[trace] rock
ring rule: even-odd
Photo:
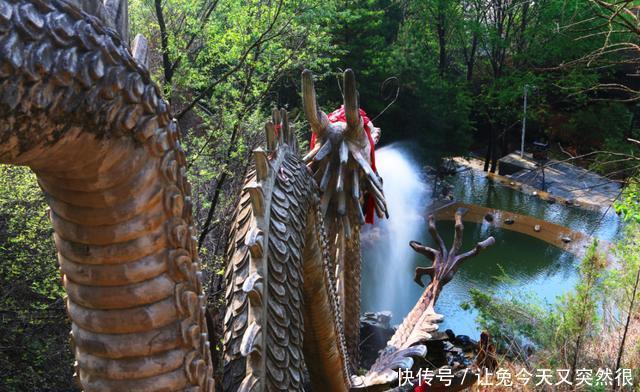
[[[381,312],[367,312],[360,318],[360,334],[361,358],[360,367],[367,369],[371,367],[377,358],[380,350],[384,348],[391,337],[396,331],[390,325],[392,313],[388,311]]]
[[[430,367],[436,367],[446,365],[449,363],[449,358],[448,351],[444,348],[451,344],[447,341],[433,341],[429,340],[425,342],[427,349],[427,353],[424,359],[429,366]]]
[[[391,329],[390,322],[392,318],[392,313],[389,311],[382,311],[380,312],[365,312],[361,319],[361,324],[363,323],[371,325],[379,328],[386,329]]]
[[[452,373],[455,375],[454,379],[460,375],[467,373],[467,377],[475,378],[475,374],[472,368],[477,350],[477,342],[465,335],[456,336],[452,330],[448,329],[443,332],[437,332],[432,335],[435,339],[428,340],[423,343],[427,346],[427,355],[423,358],[415,358],[414,367],[414,372],[418,369],[430,369],[437,374],[441,369],[450,368],[451,372],[447,371],[447,375]],[[439,384],[436,376],[429,391],[444,391],[451,390],[451,388]],[[453,390],[462,390],[457,388]]]
[[[387,392],[414,392],[415,386],[416,384],[417,386],[417,378],[414,373],[414,378],[412,382],[408,382],[401,386],[397,386],[398,383],[396,382],[393,388],[387,390]],[[309,391],[311,390],[310,388]],[[357,390],[359,389],[354,389]]]
[[[536,232],[540,232],[541,230],[541,225],[537,224],[534,227],[534,231]]]
[[[433,167],[429,165],[425,165],[424,167],[423,165],[423,169],[427,174],[431,175],[433,175],[437,174],[437,170]]]
[[[455,336],[455,334],[453,338],[449,336],[446,332],[437,331],[433,332],[430,332],[431,338],[430,340],[437,341],[441,341],[452,340]]]
[[[447,335],[451,341],[455,340],[455,334],[451,329],[447,329],[446,331],[445,329],[445,334],[447,334]]]
[[[465,335],[457,335],[454,341],[455,346],[461,347],[464,351],[468,351],[473,350],[477,347],[477,342],[471,339],[469,336]]]
[[[453,367],[458,366],[469,366],[473,363],[467,357],[467,355],[471,355],[471,357],[475,357],[474,352],[465,353],[460,347],[453,347],[451,351],[446,352],[447,364]]]
[[[454,341],[457,344],[463,345],[470,344],[472,340],[471,339],[469,336],[465,335],[457,335]]]
[[[389,311],[382,311],[377,313],[379,323],[381,324],[383,328],[389,329],[390,327],[390,322],[392,318],[392,313]]]
[[[457,171],[457,166],[455,162],[451,159],[443,159],[443,160],[439,168],[439,171],[443,173],[448,175],[452,175],[456,173]]]
[[[526,344],[524,348],[525,353],[530,357],[531,356],[535,353],[535,348],[534,346],[530,344]]]
[[[454,391],[458,391],[467,390],[479,379],[479,375],[473,370],[469,369],[454,369],[450,366],[444,366],[431,370],[435,373],[432,379],[431,379],[428,387],[423,387],[418,390],[422,390],[435,392]],[[414,387],[414,391],[419,389]],[[391,391],[396,391],[396,388]]]

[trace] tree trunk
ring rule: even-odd
[[[439,62],[438,66],[440,75],[441,77],[445,75],[447,64],[446,34],[446,18],[445,11],[439,3],[438,8],[437,21],[436,25],[437,35],[439,47]]]
[[[162,0],[155,0],[155,7],[156,15],[160,32],[161,43],[162,59],[164,78],[164,86],[170,86],[172,79],[173,73],[173,69],[172,64],[169,57],[169,51],[168,34],[162,8]]]
[[[208,211],[206,219],[201,231],[200,235],[198,239],[198,248],[199,250],[202,246],[206,237],[211,230],[211,224],[213,219],[214,213],[218,204],[219,196],[228,176],[227,172],[225,168],[218,178],[216,182],[216,187],[213,193],[211,204]]]
[[[467,65],[466,78],[467,82],[471,82],[473,77],[473,73],[475,64],[475,57],[477,49],[478,39],[478,35],[474,31],[470,52],[466,64]]]
[[[493,142],[492,144],[493,136],[493,130],[491,127],[487,147],[487,149],[485,157],[484,167],[483,169],[485,172],[489,170],[489,166],[493,155]]]
[[[497,166],[499,154],[499,150],[495,144],[495,140],[494,143],[494,147],[492,150],[490,173],[495,173],[497,169]]]
[[[640,268],[638,268],[634,285],[630,301],[627,318],[626,320],[622,338],[618,351],[614,372],[615,371],[620,368],[621,364],[627,337],[631,319],[635,305],[635,300],[638,294],[638,290],[640,285]],[[621,386],[618,384],[617,378],[614,384],[614,391]]]
[[[528,1],[523,1],[520,21],[521,22],[520,27],[520,35],[518,41],[518,53],[522,53],[525,47],[526,43],[525,35],[528,23],[528,17],[529,5],[530,5]]]

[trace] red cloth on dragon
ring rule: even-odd
[[[369,125],[370,121],[364,110],[360,108],[359,112],[364,124],[364,130],[368,138],[370,145],[370,153],[371,167],[376,174],[377,172],[375,161],[375,144],[371,135],[371,131]],[[367,195],[365,202],[365,223],[372,224],[374,223],[375,209],[375,201],[371,195]],[[346,122],[346,117],[344,109],[344,104],[340,108],[328,115],[328,118],[331,123],[342,122]],[[313,149],[315,145],[316,139],[315,134],[312,133],[310,144],[310,148]]]

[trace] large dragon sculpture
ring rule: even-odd
[[[138,35],[128,50],[127,1],[0,0],[0,163],[26,165],[34,171],[48,202],[72,326],[71,337],[79,382],[85,391],[212,391],[216,390],[192,213],[192,206],[179,130],[148,71],[146,41]],[[247,175],[230,235],[226,283],[224,391],[303,390],[306,373],[315,391],[337,391],[379,389],[394,381],[399,367],[411,367],[414,357],[426,354],[422,343],[439,317],[433,310],[435,299],[457,263],[458,240],[450,256],[442,246],[440,251],[412,245],[433,259],[435,270],[423,270],[435,278],[373,367],[363,376],[357,376],[360,260],[359,231],[364,219],[361,205],[366,194],[371,199],[379,216],[387,215],[381,180],[370,165],[370,145],[358,107],[354,74],[350,70],[344,73],[344,109],[346,121],[332,123],[317,106],[311,73],[303,72],[304,111],[318,143],[301,159],[285,112],[276,112],[266,127],[267,148],[254,150],[254,164]]]

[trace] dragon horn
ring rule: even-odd
[[[354,133],[361,128],[361,121],[358,108],[358,94],[356,87],[355,75],[351,69],[347,69],[344,73],[343,77],[344,79],[344,109],[348,127],[347,132]]]
[[[306,117],[311,127],[312,132],[319,138],[323,137],[329,124],[326,114],[317,108],[316,95],[313,80],[313,73],[306,69],[302,73],[302,86],[303,106]]]

